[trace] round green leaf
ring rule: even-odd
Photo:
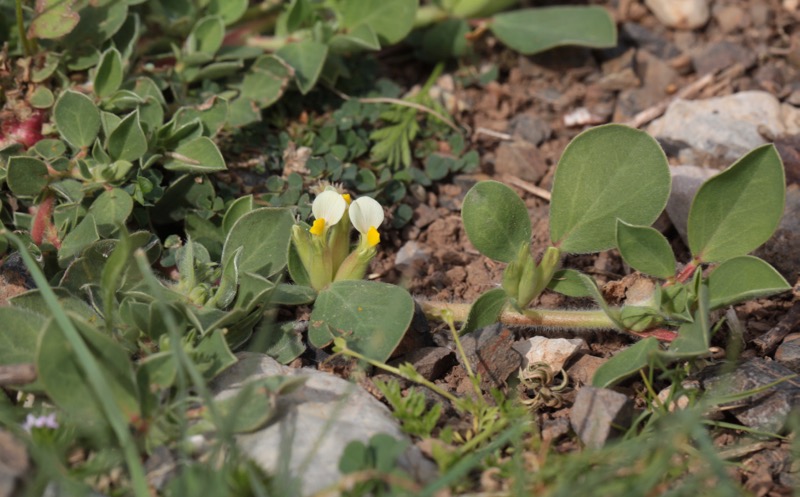
[[[521,53],[528,55],[540,52],[554,47],[566,45],[576,45],[597,48],[614,47],[617,42],[616,24],[605,8],[598,6],[562,6],[552,7],[521,9],[495,15],[489,25],[490,29],[504,44]]]
[[[187,46],[189,49],[189,53],[199,52],[211,55],[215,54],[222,44],[225,33],[225,26],[221,17],[215,16],[209,16],[198,20],[186,41]]]
[[[688,242],[693,256],[704,262],[719,262],[748,253],[767,241],[779,224],[784,209],[785,197],[785,180],[782,162],[774,146],[769,144],[754,149],[723,172],[709,179],[701,186],[692,203],[688,219]]]
[[[90,98],[85,95],[68,89],[61,94],[54,108],[54,120],[59,132],[63,139],[76,148],[88,147],[92,144],[100,129],[100,111]]]
[[[709,275],[708,280],[710,299],[710,307],[714,309],[729,306],[746,300],[764,297],[792,289],[783,277],[768,263],[756,257],[750,256],[741,256],[726,260],[721,264]]]
[[[599,388],[605,388],[613,385],[634,374],[644,367],[650,364],[651,359],[660,349],[658,339],[651,337],[640,341],[620,352],[599,367],[594,374],[592,381],[592,385]]]
[[[62,0],[37,0],[35,8],[36,15],[30,24],[28,31],[27,36],[31,38],[48,39],[54,39],[62,37],[72,31],[78,24],[81,16],[73,10],[75,2]]]
[[[28,99],[32,107],[40,109],[45,109],[50,108],[53,104],[55,100],[54,96],[51,90],[43,86],[39,86]]]
[[[114,48],[110,48],[103,53],[96,71],[94,81],[94,91],[97,96],[101,98],[105,98],[113,94],[121,86],[123,75],[121,54]]]
[[[315,85],[322,71],[328,52],[328,46],[324,44],[310,40],[307,40],[298,42],[286,44],[275,53],[279,57],[295,70],[295,78],[298,88],[302,94],[307,94]]]
[[[39,336],[44,330],[45,321],[42,316],[26,310],[12,307],[0,307],[0,320],[3,324],[3,331],[0,335],[0,364],[7,365],[21,363],[30,363],[34,361]]]
[[[277,208],[260,208],[252,211],[240,217],[229,232],[224,245],[221,259],[224,265],[239,247],[243,247],[239,267],[239,273],[254,273],[264,276],[270,276],[285,268],[287,261],[287,255],[294,219],[289,209]]]
[[[119,122],[109,136],[106,148],[113,159],[118,160],[133,161],[139,159],[147,152],[148,144],[139,120],[139,112],[138,109],[129,114]]]
[[[508,293],[502,288],[495,288],[484,293],[471,305],[467,319],[459,332],[461,335],[469,333],[478,329],[498,322],[499,317],[509,300]]]
[[[17,156],[12,157],[8,160],[6,180],[10,189],[15,195],[25,197],[32,197],[37,195],[47,186],[49,179],[49,175],[47,167],[45,163],[38,159],[30,157]]]
[[[340,4],[343,27],[350,31],[362,24],[368,25],[378,36],[384,45],[394,44],[405,38],[411,30],[413,26],[418,6],[418,0],[349,0]]]
[[[670,173],[665,155],[658,143],[646,133],[623,125],[611,124],[590,129],[577,136],[566,148],[559,162],[554,178],[550,214],[550,232],[553,243],[565,253],[586,253],[604,250],[615,246],[616,218],[634,225],[651,225],[665,207],[670,189]]]
[[[469,239],[480,252],[496,261],[509,262],[516,257],[521,245],[529,243],[531,238],[531,224],[528,212],[524,203],[515,192],[508,187],[496,181],[484,181],[473,186],[464,198],[462,209],[462,219]]]
[[[248,0],[210,0],[207,9],[210,14],[219,15],[223,20],[226,26],[235,22],[243,16],[247,9],[248,5]]]
[[[105,237],[116,231],[118,225],[124,225],[131,213],[133,208],[133,200],[130,195],[120,188],[115,188],[110,190],[105,191],[97,197],[89,209],[89,213],[93,216],[99,233]]]
[[[319,293],[310,318],[309,338],[316,347],[324,347],[336,337],[343,337],[350,348],[370,358],[380,362],[386,361],[397,346],[411,323],[414,312],[414,302],[408,292],[399,287],[385,283],[357,280],[335,282]]]
[[[664,279],[674,276],[676,269],[675,257],[667,239],[657,230],[651,227],[632,225],[617,219],[616,244],[625,262],[638,271],[653,276]]]
[[[179,146],[171,155],[171,159],[164,164],[164,168],[170,170],[201,173],[218,171],[226,169],[225,161],[217,147],[212,140],[207,137],[201,136],[184,143]]]

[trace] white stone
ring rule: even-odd
[[[692,148],[733,162],[749,151],[767,142],[759,131],[759,127],[775,136],[797,134],[800,130],[800,109],[789,105],[783,105],[771,94],[761,91],[748,91],[726,96],[700,100],[677,100],[670,105],[664,115],[649,126],[647,131],[659,140],[674,142],[684,142]]]
[[[694,29],[702,27],[708,22],[710,15],[710,10],[707,0],[645,0],[645,3],[661,23],[669,27],[681,29]]]
[[[513,348],[522,355],[523,359],[522,364],[522,369],[526,368],[529,364],[540,363],[544,363],[548,364],[553,372],[557,372],[562,369],[567,361],[579,352],[588,352],[588,347],[585,341],[579,338],[569,339],[557,338],[553,339],[540,336],[536,336],[526,340],[514,343]]]
[[[238,363],[223,373],[212,382],[212,390],[218,399],[234,395],[243,384],[254,379],[278,375],[307,377],[305,384],[294,392],[278,396],[276,403],[277,416],[260,430],[237,436],[237,443],[241,450],[265,471],[281,480],[281,495],[309,496],[335,485],[342,477],[338,467],[340,458],[348,443],[356,440],[366,443],[375,434],[384,433],[402,440],[408,440],[387,408],[358,385],[327,373],[311,369],[297,369],[284,366],[266,355],[241,352]],[[422,484],[435,478],[435,465],[423,457],[416,446],[409,444],[408,449],[399,457],[398,466],[408,472]]]

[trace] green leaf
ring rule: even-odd
[[[108,138],[106,148],[113,159],[118,160],[134,161],[142,157],[147,152],[148,144],[139,120],[139,112],[138,109],[129,114],[118,123]]]
[[[368,25],[378,36],[384,45],[394,44],[405,38],[411,30],[413,26],[418,6],[418,0],[349,0],[340,4],[343,27],[352,32],[362,24]]]
[[[101,98],[105,98],[111,95],[118,90],[122,83],[123,75],[122,61],[120,53],[114,48],[108,48],[101,56],[94,78],[94,91],[97,96]]]
[[[70,259],[80,254],[82,250],[94,242],[100,239],[96,224],[93,216],[87,215],[77,226],[64,237],[62,244],[58,252],[58,258],[60,263],[65,263]]]
[[[40,315],[23,309],[11,307],[0,307],[0,320],[3,324],[3,331],[0,335],[0,364],[5,365],[34,362],[39,337],[44,331],[45,319]]]
[[[462,209],[462,217],[465,229],[472,244],[483,254],[495,260],[509,263],[517,256],[521,245],[529,243],[531,238],[531,224],[528,212],[523,201],[508,187],[496,181],[484,181],[473,186],[464,198]]]
[[[40,86],[29,96],[29,102],[33,108],[46,109],[51,107],[55,100],[53,93],[48,87]]]
[[[103,192],[95,200],[90,207],[88,213],[93,217],[100,235],[105,237],[109,236],[116,231],[119,225],[124,225],[131,213],[133,208],[133,200],[129,194],[123,190],[118,188],[114,188]]]
[[[78,25],[80,18],[79,14],[74,11],[76,0],[37,0],[35,10],[36,15],[30,23],[27,35],[30,38],[47,39],[54,39],[59,38],[69,33]]]
[[[223,230],[226,234],[230,232],[235,223],[244,215],[254,210],[254,202],[253,195],[246,195],[235,200],[228,208],[223,218],[222,225]]]
[[[567,296],[580,298],[592,296],[592,292],[587,289],[580,272],[572,269],[562,269],[555,272],[548,286],[549,289]]]
[[[711,310],[735,304],[746,300],[764,297],[789,290],[792,288],[783,277],[768,263],[756,257],[750,256],[741,256],[727,260],[714,269],[708,278]]]
[[[617,41],[616,24],[605,8],[598,6],[561,6],[552,7],[521,9],[495,15],[489,23],[489,28],[504,44],[525,55],[531,55],[557,46],[574,45],[596,48],[606,48],[615,46]]]
[[[684,324],[678,329],[678,337],[671,343],[669,349],[665,352],[660,354],[667,359],[683,359],[705,355],[709,354],[710,337],[709,308],[709,289],[706,283],[701,283],[698,288],[698,297],[697,299],[698,307],[694,314],[694,318],[692,322]]]
[[[631,267],[643,273],[663,279],[667,279],[675,275],[676,267],[675,257],[667,239],[657,230],[651,227],[632,225],[618,219],[617,222],[616,243],[622,257]]]
[[[611,308],[605,300],[603,295],[594,279],[588,275],[582,273],[578,273],[578,277],[582,282],[588,294],[603,311],[619,329],[624,329],[624,325],[620,321],[619,311]]]
[[[222,44],[225,34],[225,26],[221,17],[215,16],[207,16],[197,21],[186,41],[187,53],[192,54],[197,52],[213,56],[218,51]]]
[[[338,53],[346,53],[362,51],[374,51],[380,49],[380,43],[377,34],[369,25],[361,24],[348,33],[334,35],[329,44],[331,51]]]
[[[100,129],[100,111],[90,98],[80,93],[70,90],[66,90],[60,96],[54,108],[54,117],[55,123],[62,138],[75,148],[87,147],[92,144]]]
[[[319,293],[310,318],[309,331],[309,340],[317,347],[325,347],[336,337],[343,337],[350,348],[376,361],[383,362],[389,358],[410,325],[414,312],[414,302],[408,292],[401,288],[393,285],[370,281],[353,280],[335,282]]]
[[[248,6],[248,0],[210,0],[207,7],[207,11],[211,14],[220,16],[223,20],[226,26],[231,25],[242,17],[246,11]]]
[[[40,337],[36,358],[37,369],[39,378],[50,400],[63,409],[69,417],[80,421],[82,429],[92,430],[97,428],[104,429],[108,424],[103,419],[103,409],[87,379],[84,370],[64,334],[52,321]],[[128,421],[139,415],[139,403],[133,375],[132,364],[127,351],[115,341],[91,327],[88,323],[72,318],[82,338],[89,349],[110,388],[114,401]]]
[[[779,224],[784,209],[785,197],[785,180],[782,162],[774,146],[768,144],[752,150],[723,172],[709,179],[701,186],[692,203],[688,219],[688,243],[693,255],[703,262],[721,262],[736,256],[745,255],[767,241]]]
[[[191,354],[194,361],[203,374],[206,379],[212,379],[226,369],[230,367],[238,361],[230,350],[223,331],[218,329],[212,333],[204,337],[199,343]]]
[[[219,150],[212,140],[204,136],[202,136],[181,144],[174,152],[170,154],[171,158],[164,164],[164,168],[170,170],[200,173],[226,170],[225,160]]]
[[[501,288],[495,288],[484,293],[471,305],[467,319],[458,334],[466,334],[481,328],[498,322],[499,317],[509,300],[506,291]]]
[[[38,195],[47,185],[49,181],[49,174],[46,163],[38,159],[30,157],[17,156],[9,158],[6,181],[9,188],[15,195],[23,197],[32,197]]]
[[[601,251],[613,247],[615,242],[616,219],[635,225],[651,225],[664,208],[670,191],[670,175],[667,160],[659,144],[645,132],[617,124],[610,124],[589,129],[577,136],[566,148],[560,160],[554,176],[550,214],[550,232],[553,243],[565,253],[585,253]]]
[[[305,95],[314,87],[320,75],[326,59],[328,51],[328,46],[324,44],[309,40],[286,44],[277,51],[275,54],[295,70],[295,80],[301,93]]]
[[[267,277],[277,273],[285,267],[287,262],[287,253],[294,219],[290,210],[282,208],[261,208],[250,212],[244,215],[234,224],[225,241],[221,258],[224,266],[239,247],[244,247],[239,266],[239,273],[254,273]]]
[[[282,322],[280,323],[265,319],[261,323],[256,329],[254,333],[254,337],[251,343],[248,347],[248,351],[264,353],[281,363],[286,364],[292,361],[301,355],[306,349],[303,339],[303,335],[297,328],[297,323],[294,321]]]
[[[618,353],[597,369],[592,380],[592,385],[599,388],[607,388],[634,374],[644,367],[648,366],[653,357],[659,350],[659,343],[656,338],[650,337],[638,342],[624,350]]]
[[[302,285],[281,283],[278,284],[272,297],[270,303],[274,305],[280,305],[293,306],[311,304],[316,299],[317,293],[312,287]]]

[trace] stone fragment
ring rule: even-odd
[[[644,0],[647,6],[661,23],[668,27],[680,29],[694,29],[702,27],[708,22],[710,15],[709,5],[707,0]]]
[[[679,99],[670,104],[663,117],[654,121],[648,128],[648,132],[662,142],[681,144],[732,163],[747,152],[768,142],[759,130],[767,132],[772,136],[778,136],[796,134],[800,129],[800,109],[781,104],[776,98],[767,92],[757,91],[747,91],[726,96],[700,100],[688,101]]]
[[[496,174],[501,176],[505,174],[511,175],[532,183],[538,183],[547,172],[547,165],[544,156],[535,145],[526,141],[514,141],[512,142],[503,142],[497,149],[494,168]]]
[[[540,117],[527,113],[515,115],[510,121],[508,133],[515,137],[518,137],[527,142],[533,145],[539,145],[551,136],[552,130],[545,120]]]
[[[456,363],[455,355],[452,350],[445,347],[424,347],[413,351],[397,359],[390,362],[389,364],[396,367],[401,364],[408,363],[412,364],[417,372],[427,379],[432,381],[440,378],[450,370]]]
[[[756,54],[742,45],[733,43],[726,41],[721,41],[699,46],[692,50],[691,55],[692,62],[698,75],[703,75],[721,70],[736,64],[740,64],[746,69],[755,64],[756,60]]]
[[[723,33],[730,33],[739,29],[746,25],[747,21],[747,15],[743,8],[737,5],[723,5],[713,7],[713,16]]]
[[[503,387],[510,374],[518,370],[522,359],[519,353],[512,349],[514,337],[512,332],[500,324],[495,324],[480,329],[466,335],[461,338],[463,348],[468,361],[475,372],[481,375],[481,387],[487,391],[493,387],[498,388]],[[460,354],[457,354],[458,361],[463,366],[463,360]]]
[[[796,373],[800,373],[800,333],[794,333],[787,336],[775,352],[775,360]]]
[[[736,367],[732,372],[722,373],[718,367],[705,372],[702,386],[713,396],[721,396],[739,394],[753,390],[759,390],[766,386],[781,380],[778,384],[744,399],[724,406],[742,424],[751,428],[771,433],[777,433],[782,430],[793,406],[797,406],[800,401],[800,379],[794,378],[795,373],[782,364],[760,358],[753,358]]]
[[[620,428],[624,429],[630,424],[633,412],[631,401],[627,395],[608,389],[584,386],[578,392],[570,413],[570,422],[572,427],[586,446],[593,448],[599,448],[612,438],[621,434]]]
[[[582,355],[567,371],[568,375],[577,385],[591,385],[593,377],[598,368],[605,363],[608,359],[598,357],[589,355]]]
[[[327,373],[311,369],[295,369],[283,366],[268,356],[251,353],[241,353],[238,363],[223,373],[212,382],[211,388],[217,399],[233,396],[245,382],[258,378],[281,375],[306,377],[306,383],[294,392],[277,397],[275,419],[265,427],[252,433],[237,436],[237,443],[241,450],[267,473],[281,476],[282,495],[310,496],[337,483],[342,477],[339,467],[339,460],[347,444],[352,441],[367,443],[372,436],[378,433],[388,434],[400,440],[407,440],[387,408],[359,386]],[[397,460],[399,466],[420,482],[430,481],[435,475],[435,465],[423,457],[418,448],[411,444]]]
[[[546,418],[542,423],[541,433],[542,441],[546,443],[554,441],[568,433],[570,429],[570,420],[566,417],[557,417],[555,418]]]
[[[666,38],[660,34],[654,32],[639,23],[631,22],[627,22],[622,25],[620,32],[620,37],[622,40],[632,44],[637,47],[648,51],[661,59],[670,59],[678,56],[681,52],[678,48]]]
[[[524,340],[513,343],[513,347],[522,357],[522,368],[526,368],[529,364],[542,363],[548,364],[553,372],[557,372],[562,369],[569,359],[579,352],[588,352],[589,350],[585,340],[578,338],[571,339],[557,338],[548,338],[540,336],[537,336]]]
[[[395,265],[399,268],[410,267],[416,264],[423,263],[429,259],[430,253],[421,247],[420,244],[412,240],[406,242],[398,251],[395,256]]]
[[[704,181],[716,174],[718,171],[711,169],[688,165],[671,166],[670,171],[672,178],[672,187],[668,201],[666,211],[672,223],[685,243],[687,243],[687,225],[689,212],[692,201],[697,191]]]

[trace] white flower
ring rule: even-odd
[[[315,218],[313,225],[310,230],[311,233],[318,236],[323,234],[328,227],[334,225],[340,221],[347,207],[347,203],[341,194],[331,190],[326,190],[319,194],[315,199],[312,205],[312,212]]]
[[[365,238],[368,247],[372,247],[378,244],[381,239],[376,227],[380,226],[384,219],[384,214],[383,209],[379,203],[370,197],[360,197],[352,202],[349,209],[349,214],[352,224]]]
[[[33,428],[44,428],[55,429],[59,428],[55,413],[51,413],[48,415],[44,415],[36,416],[32,414],[27,414],[26,421],[22,426],[25,431],[31,432]]]

